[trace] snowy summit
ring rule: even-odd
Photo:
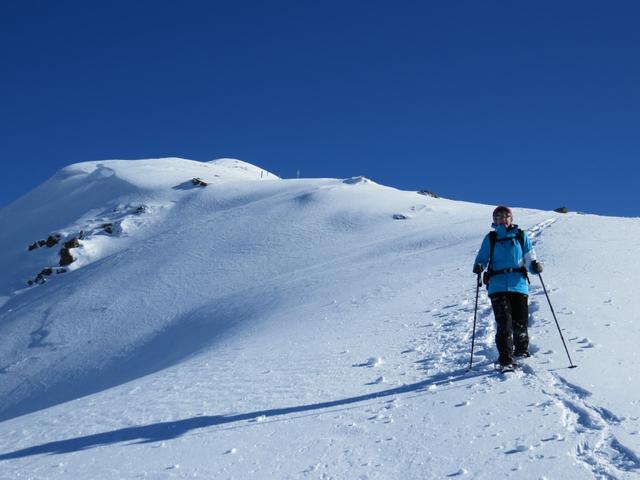
[[[283,179],[254,165],[230,158],[207,162],[168,158],[85,162],[66,167],[31,192],[0,211],[0,456],[0,478],[67,479],[175,478],[496,479],[634,479],[640,477],[640,359],[635,349],[640,327],[635,315],[640,220],[513,208],[514,220],[526,231],[545,267],[543,278],[576,369],[571,369],[539,278],[531,275],[529,330],[531,355],[513,375],[496,373],[495,324],[485,288],[480,289],[473,367],[469,370],[476,288],[472,265],[495,206],[454,201],[383,186],[363,177],[344,179]]]

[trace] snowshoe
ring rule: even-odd
[[[500,373],[504,373],[515,372],[518,366],[518,365],[512,362],[513,363],[502,364],[498,363],[497,365],[496,363],[496,370]]]
[[[531,354],[527,351],[517,351],[512,355],[515,357],[523,358],[527,358],[531,357]]]

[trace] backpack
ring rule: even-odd
[[[522,273],[530,284],[526,267],[510,268],[499,270],[493,270],[492,265],[494,250],[496,242],[500,242],[511,241],[515,239],[520,243],[523,256],[524,256],[524,231],[518,227],[515,237],[507,237],[498,239],[496,230],[489,233],[490,245],[490,255],[487,269],[483,275],[483,282],[487,287],[492,276],[502,274],[518,272]]]

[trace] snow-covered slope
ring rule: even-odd
[[[546,267],[543,275],[576,368],[571,370],[538,278],[532,279],[530,331],[534,355],[518,374],[508,378],[494,373],[493,321],[488,297],[481,291],[473,371],[468,371],[476,280],[469,271],[494,207],[440,199],[384,187],[364,178],[284,180],[244,162],[226,159],[208,163],[177,159],[88,162],[69,166],[26,196],[1,211],[0,293],[0,473],[8,478],[345,478],[635,478],[640,472],[640,442],[637,341],[640,331],[633,305],[638,267],[639,220],[514,209],[517,223],[528,230]],[[61,246],[67,241],[74,261],[58,274]],[[27,249],[57,233],[58,244]]]

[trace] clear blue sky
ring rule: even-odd
[[[550,209],[566,205],[569,209],[609,215],[640,216],[637,167],[640,150],[640,3],[631,1],[325,1],[188,1],[134,0],[122,1],[6,0],[0,4],[0,157],[2,161],[0,207],[16,199],[66,165],[80,161],[178,156],[198,160],[235,156],[286,177],[344,177],[364,175],[380,183],[407,190],[430,189],[444,197],[477,202]]]

